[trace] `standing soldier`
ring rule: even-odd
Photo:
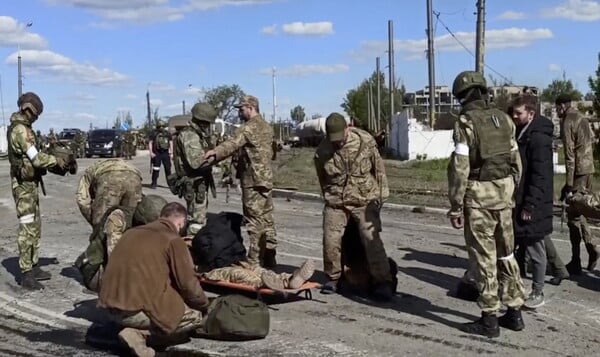
[[[477,321],[463,325],[463,331],[497,338],[500,334],[499,325],[517,331],[524,328],[520,309],[524,302],[524,290],[518,266],[514,256],[514,235],[512,218],[513,196],[516,184],[520,181],[521,163],[515,136],[515,125],[508,115],[496,108],[491,107],[485,100],[487,93],[486,81],[480,72],[464,71],[457,76],[453,84],[453,95],[460,101],[462,109],[454,128],[455,149],[448,166],[449,197],[451,208],[448,213],[452,226],[457,229],[463,228],[471,266],[477,270],[474,274],[479,292],[478,304],[482,311],[482,317]],[[502,295],[502,302],[508,306],[506,314],[499,318],[495,315],[500,310],[499,283]]]
[[[56,134],[54,132],[53,128],[50,128],[47,140],[48,140],[48,144],[50,148],[54,147],[58,142],[58,138]]]
[[[214,147],[210,140],[210,126],[215,120],[217,113],[213,107],[206,103],[197,103],[191,108],[192,120],[178,133],[174,146],[174,166],[178,181],[183,182],[180,194],[185,198],[187,205],[188,218],[187,235],[195,235],[206,223],[206,215],[208,203],[208,190],[210,185],[215,185],[212,176],[212,166],[201,167],[205,151]]]
[[[588,120],[582,117],[575,108],[571,106],[571,97],[567,94],[560,94],[555,101],[558,116],[561,120],[561,133],[564,150],[566,173],[566,182],[562,189],[560,200],[563,201],[574,192],[581,191],[591,192],[594,171],[593,154],[594,138]],[[568,210],[567,219],[572,252],[572,259],[566,266],[569,273],[575,275],[581,274],[580,246],[582,239],[589,256],[587,268],[590,272],[595,268],[598,258],[598,254],[594,240],[585,217],[572,210]]]
[[[131,143],[132,139],[131,137],[131,133],[127,131],[123,134],[122,145],[123,151],[122,149],[123,157],[127,160],[131,160]]]
[[[273,135],[273,131],[271,127],[260,115],[258,98],[252,96],[244,96],[239,104],[235,106],[239,111],[240,120],[245,121],[236,131],[233,137],[217,146],[214,150],[210,150],[205,153],[204,158],[208,159],[212,157],[219,161],[236,154],[238,159],[236,163],[236,172],[241,181],[243,213],[247,221],[247,229],[250,239],[248,254],[248,262],[255,265],[260,263],[263,267],[270,268],[276,266],[276,249],[277,243],[273,217],[273,204],[272,199],[273,177],[271,164],[272,152],[271,144]]]
[[[171,161],[173,154],[173,150],[171,136],[164,121],[159,119],[156,125],[156,131],[151,135],[148,147],[150,152],[152,168],[152,179],[151,188],[155,189],[157,185],[157,181],[159,177],[161,162],[165,170],[165,177],[169,177],[171,174]]]
[[[368,269],[374,283],[373,296],[383,300],[390,300],[393,295],[392,284],[393,279],[384,246],[379,234],[381,230],[380,210],[383,202],[389,195],[389,191],[384,166],[373,137],[367,132],[357,128],[348,126],[344,117],[338,113],[331,113],[326,120],[326,137],[317,148],[314,159],[316,170],[325,204],[323,215],[323,253],[324,269],[330,280],[323,286],[322,293],[333,293],[338,291],[338,282],[341,277],[342,269],[341,249],[343,236],[350,219],[355,221],[366,254]]]
[[[62,169],[66,167],[66,163],[60,158],[40,152],[36,147],[37,138],[31,127],[41,114],[43,110],[43,103],[35,93],[27,92],[20,97],[17,103],[20,110],[12,114],[11,121],[7,134],[8,144],[8,156],[10,164],[11,187],[19,223],[17,242],[19,253],[19,267],[22,273],[21,286],[26,289],[31,290],[43,289],[43,285],[39,281],[51,279],[51,274],[38,267],[38,262],[41,233],[41,225],[38,188],[40,184],[45,195],[42,177],[45,173],[45,169],[57,166]]]
[[[85,153],[85,139],[84,135],[81,131],[77,131],[74,138],[76,150],[76,157],[79,158],[84,157]]]
[[[132,165],[119,158],[101,160],[87,168],[80,179],[77,191],[77,203],[81,213],[89,224],[95,227],[109,208],[113,206],[122,206],[135,208],[142,199],[142,176],[140,171]]]

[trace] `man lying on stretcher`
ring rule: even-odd
[[[232,283],[247,285],[256,288],[266,287],[275,290],[298,289],[313,275],[315,268],[314,260],[306,260],[302,265],[291,274],[287,273],[278,274],[261,266],[249,264],[246,260],[246,252],[241,234],[241,227],[244,216],[231,212],[223,212],[219,214],[207,214],[207,224],[196,234],[192,241],[190,250],[195,263],[197,271],[205,279],[216,281],[224,281]]]

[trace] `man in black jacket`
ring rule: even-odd
[[[516,203],[514,211],[514,220],[515,240],[517,247],[517,260],[523,270],[525,255],[529,255],[533,264],[533,290],[525,302],[525,306],[529,308],[536,308],[544,305],[543,289],[547,263],[546,246],[545,242],[552,246],[549,250],[554,251],[550,236],[553,229],[553,154],[552,145],[553,125],[551,121],[544,117],[537,115],[536,110],[537,105],[535,97],[528,95],[523,95],[516,98],[512,104],[512,117],[517,127],[516,134],[523,168],[521,180],[515,195]],[[555,277],[564,278],[566,274],[566,270],[563,264],[561,271],[555,273]]]

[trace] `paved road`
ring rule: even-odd
[[[585,275],[577,281],[567,281],[558,287],[548,285],[545,290],[547,305],[535,312],[525,312],[526,330],[519,333],[503,330],[500,339],[489,339],[466,335],[456,328],[459,324],[476,318],[479,312],[475,304],[453,298],[449,293],[457,283],[466,265],[466,254],[462,249],[462,232],[453,230],[442,215],[413,213],[394,210],[383,210],[384,229],[383,236],[388,253],[400,266],[398,294],[391,303],[377,304],[365,300],[313,293],[313,300],[271,304],[271,332],[265,340],[240,343],[230,343],[195,339],[169,349],[167,355],[286,356],[386,356],[417,355],[432,356],[497,354],[504,355],[515,354],[533,356],[596,355],[600,345],[600,303],[598,297],[600,286],[596,273]],[[114,355],[114,333],[104,327],[104,318],[95,308],[95,296],[84,293],[77,274],[70,265],[85,247],[90,229],[76,208],[74,197],[78,177],[46,175],[47,196],[41,199],[43,227],[42,262],[53,273],[53,279],[46,283],[47,288],[40,292],[23,292],[15,281],[18,271],[15,236],[17,225],[10,189],[7,161],[0,162],[0,355],[25,356],[69,355],[94,356]],[[278,259],[282,269],[291,269],[309,257],[317,260],[321,270],[321,203],[282,199],[275,199],[275,216],[280,244]],[[228,204],[222,194],[211,204],[210,211],[241,211],[239,195],[234,192]],[[569,244],[557,228],[556,245],[562,256],[567,259]],[[148,157],[136,157],[133,162],[148,176]],[[165,187],[154,190],[144,188],[145,192],[159,193],[171,200],[170,192]],[[83,159],[80,163],[80,171],[96,159]],[[322,280],[322,272],[314,277]],[[532,282],[525,280],[528,289]]]

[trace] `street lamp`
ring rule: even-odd
[[[18,98],[20,98],[22,94],[22,71],[21,66],[22,60],[21,62],[20,46],[20,42],[18,45]],[[26,28],[30,28],[33,24],[31,21],[26,24]]]

